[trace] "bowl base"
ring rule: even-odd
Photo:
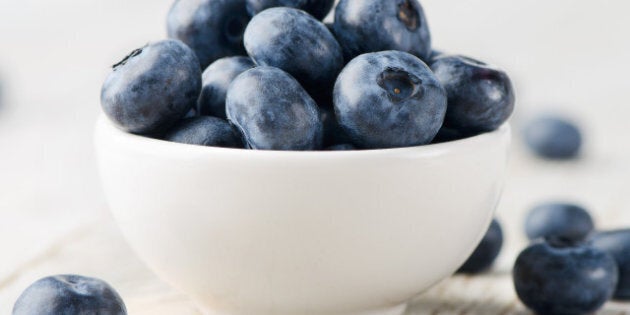
[[[320,313],[316,313],[319,315],[402,315],[407,308],[407,302],[402,304],[398,305],[381,309],[373,310],[369,310],[353,312],[342,312]],[[203,315],[252,315],[248,313],[232,312],[228,312],[213,310],[203,306],[199,308]],[[302,315],[313,314],[308,312],[302,313],[297,313],[293,312],[289,313],[283,313],[279,311],[275,311],[271,314],[276,315]],[[262,315],[262,313],[258,313],[258,315]]]

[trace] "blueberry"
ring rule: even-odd
[[[245,31],[244,40],[247,52],[258,65],[277,67],[287,72],[300,82],[305,89],[314,94],[331,89],[337,75],[343,66],[343,59],[340,46],[325,25],[304,12],[293,8],[278,7],[265,10],[254,17]]]
[[[199,98],[197,107],[200,115],[208,115],[226,119],[225,104],[225,98],[229,84],[241,73],[255,66],[252,60],[247,57],[238,56],[236,57],[226,57],[217,60],[208,67],[202,74],[202,90]]]
[[[37,281],[27,288],[18,299],[13,308],[12,315],[124,315],[128,313],[121,298],[114,289],[102,280],[75,275],[59,275],[44,278]]]
[[[513,272],[513,280],[517,294],[523,303],[538,314],[589,314],[600,308],[612,295],[617,282],[618,274],[616,263],[610,255],[603,251],[584,244],[579,244],[558,240],[551,240],[547,242],[536,242],[521,252],[516,261]]]
[[[430,54],[428,58],[426,63],[431,66],[438,58],[445,55],[442,51],[433,49]]]
[[[332,8],[335,0],[247,0],[247,11],[253,16],[266,9],[274,7],[291,7],[305,11],[317,19],[321,20],[325,18]]]
[[[499,254],[503,243],[503,233],[500,225],[497,220],[493,220],[488,230],[479,244],[473,253],[463,265],[459,268],[458,273],[464,273],[473,274],[488,270]]]
[[[348,61],[357,56],[364,53],[388,50],[397,50],[411,53],[424,60],[429,57],[431,50],[431,38],[429,29],[422,6],[417,0],[364,0],[360,1],[348,0],[341,0],[335,10],[335,19],[334,24],[335,34],[344,51],[344,55]]]
[[[323,142],[324,146],[330,146],[338,144],[349,143],[352,141],[345,131],[338,122],[334,112],[334,109],[328,106],[320,107],[321,118],[323,126]]]
[[[533,120],[526,125],[523,134],[525,142],[531,151],[541,157],[549,159],[569,159],[577,157],[580,151],[582,144],[582,136],[579,129],[572,123],[559,117],[549,116],[542,116]]]
[[[199,117],[184,119],[178,124],[165,136],[165,140],[181,143],[207,146],[233,148],[243,148],[244,146],[239,132],[231,125],[226,121],[220,118],[208,116],[201,116]]]
[[[214,61],[222,57],[238,55],[244,55],[245,51],[242,40],[244,31],[250,19],[246,9],[245,0],[177,0],[170,9],[167,19],[168,36],[182,41],[192,48],[198,56],[201,67],[205,68]]]
[[[418,58],[408,53],[395,51],[364,54],[354,59],[343,69],[337,80],[334,90],[334,105],[337,119],[356,145],[363,148],[385,148],[415,146],[429,143],[437,133],[442,125],[446,108],[446,93],[428,67]]]
[[[438,133],[433,140],[432,143],[441,143],[459,140],[467,137],[470,136],[458,130],[445,127],[442,127],[439,131]]]
[[[467,132],[483,132],[495,130],[505,122],[513,112],[515,99],[512,83],[506,73],[498,68],[470,58],[456,55],[442,55],[435,60],[431,66],[436,76],[446,90],[448,97],[448,108],[445,120],[445,125],[450,128],[461,130]]]
[[[330,151],[347,151],[356,150],[358,149],[351,144],[338,144],[336,145],[330,146],[325,149],[325,150]]]
[[[623,230],[616,230],[596,233],[592,239],[592,245],[596,248],[603,250],[611,254],[616,261],[619,269],[619,281],[616,288],[614,296],[615,299],[624,300],[630,300],[630,229],[625,229]]]
[[[530,210],[525,219],[525,229],[527,237],[531,240],[543,237],[560,237],[577,241],[586,239],[594,228],[594,223],[589,213],[583,208],[577,205],[566,203],[545,203],[537,206]]]
[[[165,40],[150,44],[134,51],[123,60],[114,66],[113,70],[106,79],[101,89],[101,105],[106,115],[121,129],[138,134],[147,134],[164,130],[186,115],[195,104],[199,95],[201,87],[201,72],[195,53],[181,42],[174,40]]]
[[[264,66],[251,69],[238,76],[229,87],[226,100],[227,115],[229,119],[242,132],[249,147],[253,149],[270,150],[316,150],[322,147],[322,124],[318,106],[295,79],[285,72],[277,68]]]

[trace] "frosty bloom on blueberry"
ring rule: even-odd
[[[253,16],[268,8],[277,7],[291,7],[305,11],[321,21],[329,13],[333,6],[335,0],[247,0],[247,11]]]

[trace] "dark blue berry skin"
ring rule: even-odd
[[[607,252],[613,256],[617,263],[619,270],[619,280],[614,294],[614,298],[620,300],[630,300],[630,229],[623,229],[596,233],[591,240],[594,247]]]
[[[322,147],[323,129],[319,110],[317,105],[295,79],[285,72],[279,69],[271,67],[257,67],[244,72],[235,79],[228,90],[226,101],[227,114],[228,118],[242,133],[249,147],[253,149],[266,150],[317,150]]]
[[[231,125],[226,121],[220,118],[208,116],[201,116],[199,117],[184,119],[165,135],[165,140],[181,143],[207,146],[231,148],[245,148],[240,133]]]
[[[578,156],[582,145],[582,136],[580,131],[574,124],[559,117],[547,116],[543,116],[535,119],[528,123],[524,129],[523,136],[526,144],[532,152],[543,158],[561,160],[574,158]]]
[[[320,106],[321,118],[323,126],[323,143],[325,147],[326,147],[338,144],[350,143],[352,141],[348,135],[338,122],[334,112],[334,109],[330,106],[326,106],[324,107]]]
[[[177,0],[170,9],[167,19],[167,25],[168,37],[180,40],[192,48],[197,55],[202,69],[218,59],[227,56],[246,55],[242,40],[244,31],[250,19],[246,9],[245,0]]]
[[[422,7],[417,0],[364,0],[360,1],[348,0],[341,0],[336,7],[334,24],[335,34],[344,51],[344,56],[348,62],[359,54],[389,50],[396,50],[410,53],[424,60],[428,58],[431,52],[431,38],[428,24]]]
[[[226,57],[217,60],[208,67],[202,74],[202,90],[197,105],[197,110],[200,115],[204,115],[213,116],[225,119],[227,118],[225,110],[225,99],[228,88],[230,84],[238,75],[247,70],[256,66],[250,58],[241,56],[235,57]]]
[[[453,129],[445,127],[442,127],[439,131],[438,133],[433,140],[432,143],[442,143],[459,140],[472,136],[461,132],[458,130]]]
[[[338,121],[352,139],[352,143],[362,148],[374,149],[415,146],[430,143],[442,125],[446,109],[446,93],[428,67],[418,58],[408,53],[396,51],[386,51],[361,55],[350,62],[338,77],[334,90],[334,106]]]
[[[440,57],[446,54],[442,52],[443,51],[433,49],[430,54],[428,58],[426,63],[430,66]]]
[[[133,52],[122,61],[114,66],[113,70],[106,79],[101,89],[101,103],[103,111],[118,127],[126,131],[138,134],[150,134],[165,130],[186,115],[196,104],[201,88],[201,72],[198,61],[193,51],[181,42],[174,40],[165,40],[150,44]]]
[[[321,20],[325,18],[332,8],[335,0],[247,0],[247,11],[253,16],[266,9],[274,7],[291,7],[305,11],[317,19]]]
[[[265,10],[254,17],[245,31],[244,40],[247,52],[258,65],[277,67],[288,73],[298,80],[309,93],[319,94],[331,89],[338,74],[343,66],[343,58],[340,46],[325,25],[303,11],[291,8],[278,7]]]
[[[467,57],[455,55],[443,55],[435,59],[431,66],[432,70],[447,92],[448,98],[448,108],[445,120],[445,126],[469,133],[493,131],[503,124],[511,115],[514,109],[515,97],[511,81],[505,72],[498,68]]]
[[[488,230],[482,240],[473,253],[463,265],[459,268],[458,273],[474,274],[482,272],[489,269],[499,254],[503,243],[503,232],[498,220],[493,220]]]
[[[357,148],[351,144],[338,144],[336,145],[330,146],[325,149],[325,150],[330,151],[348,151],[357,150]]]
[[[592,218],[588,212],[583,208],[577,205],[564,203],[545,203],[537,206],[530,210],[525,220],[525,229],[527,237],[531,240],[548,237],[560,237],[576,241],[585,240],[594,229],[594,223]]]
[[[513,279],[516,291],[519,297],[524,304],[538,314],[565,315],[589,314],[597,310],[608,300],[612,297],[617,281],[618,273],[615,261],[608,253],[587,245],[564,244],[560,242],[553,241],[549,243],[544,241],[532,244],[518,255],[513,272]]]
[[[18,299],[13,308],[12,315],[127,315],[126,308],[121,298],[111,286],[101,280],[75,275],[60,275],[43,278],[37,281],[27,288]]]

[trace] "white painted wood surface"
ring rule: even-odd
[[[26,0],[20,1],[0,0],[0,75],[5,93],[0,110],[0,252],[0,314],[9,314],[13,303],[23,289],[38,278],[56,273],[79,273],[103,278],[116,287],[127,302],[130,314],[198,314],[188,299],[159,280],[135,257],[120,235],[107,211],[97,178],[91,140],[92,126],[98,114],[100,85],[110,65],[132,48],[164,36],[164,17],[171,0]],[[528,314],[515,297],[510,278],[510,270],[515,257],[526,244],[521,229],[523,215],[528,208],[541,200],[566,199],[583,203],[591,208],[601,228],[630,226],[630,195],[627,183],[630,178],[630,139],[628,85],[630,43],[627,39],[630,22],[626,17],[630,4],[623,0],[588,1],[584,0],[530,1],[476,0],[423,0],[433,30],[435,46],[448,51],[464,53],[505,66],[513,76],[518,91],[518,109],[513,121],[517,131],[523,120],[537,111],[558,111],[567,113],[583,126],[587,141],[583,157],[576,162],[556,163],[540,161],[527,154],[519,141],[515,139],[509,177],[498,213],[506,231],[506,246],[492,272],[478,277],[457,276],[444,281],[412,303],[407,314]],[[630,314],[630,304],[608,303],[601,314]]]

